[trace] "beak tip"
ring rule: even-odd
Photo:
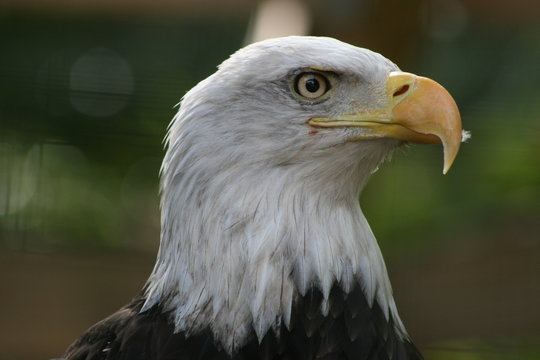
[[[444,164],[442,173],[444,174],[442,175],[446,175],[450,169],[452,165],[452,162],[445,161]]]
[[[443,175],[446,175],[452,166],[457,156],[458,151],[460,146],[460,142],[458,142],[453,145],[455,146],[450,146],[450,144],[443,143],[444,152],[444,156]]]

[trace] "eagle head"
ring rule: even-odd
[[[183,97],[166,139],[167,149],[161,172],[161,244],[156,265],[146,287],[146,309],[158,303],[171,312],[177,330],[190,333],[209,328],[221,346],[230,353],[247,341],[253,331],[260,340],[268,331],[278,331],[282,323],[289,327],[295,302],[311,288],[319,288],[324,298],[320,310],[323,315],[329,311],[325,300],[336,283],[346,292],[359,285],[369,303],[377,302],[387,318],[392,318],[398,332],[406,336],[392,297],[392,292],[380,250],[358,203],[359,194],[372,172],[398,145],[409,142],[442,144],[444,148],[444,172],[449,170],[463,138],[459,113],[455,102],[444,88],[432,80],[404,72],[382,55],[329,38],[317,37],[289,37],[268,40],[247,46],[222,63],[214,74],[199,83]]]

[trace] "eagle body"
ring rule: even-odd
[[[194,87],[183,98],[166,138],[167,149],[161,170],[161,242],[155,266],[141,294],[126,307],[89,329],[64,354],[67,359],[421,359],[398,315],[384,261],[375,238],[357,201],[363,187],[382,161],[404,142],[443,143],[445,151],[445,172],[455,157],[461,138],[461,125],[453,101],[441,86],[431,80],[400,72],[397,66],[379,54],[329,38],[309,37],[288,37],[263,41],[244,47],[219,66],[218,71]]]
[[[395,332],[393,321],[388,321],[378,303],[368,304],[361,289],[357,287],[346,293],[337,285],[332,288],[329,299],[330,311],[327,316],[320,314],[320,308],[323,296],[319,290],[311,288],[305,296],[300,297],[294,307],[290,328],[282,324],[277,333],[269,332],[259,341],[253,333],[249,341],[231,357],[216,342],[209,328],[189,336],[186,332],[175,332],[168,313],[158,306],[141,313],[144,298],[139,298],[108,318],[95,325],[72,345],[65,355],[69,359],[106,359],[139,360],[152,359],[175,360],[208,359],[222,360],[235,359],[374,359],[423,359],[417,349],[408,339],[404,339]]]

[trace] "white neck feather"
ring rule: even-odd
[[[359,195],[370,175],[398,144],[395,140],[384,139],[354,143],[346,142],[353,134],[346,128],[312,134],[305,125],[311,110],[298,110],[298,103],[281,94],[281,84],[265,81],[251,81],[235,71],[241,67],[231,63],[200,83],[185,96],[179,111],[169,130],[167,152],[162,166],[161,189],[161,244],[156,264],[146,286],[144,311],[157,304],[172,312],[177,330],[192,333],[208,327],[229,354],[246,342],[253,328],[260,340],[270,329],[277,330],[282,322],[288,327],[295,298],[315,285],[327,299],[332,286],[337,282],[347,291],[359,282],[369,303],[376,300],[388,317],[392,317],[398,331],[404,335],[405,331],[397,313],[385,265],[375,238],[358,204]],[[324,314],[328,309],[324,302],[321,310]],[[275,110],[276,103],[280,104],[279,112]]]
[[[371,158],[358,153],[354,143],[347,143],[339,150],[346,159],[354,156],[358,159],[352,167],[349,161],[326,163],[328,179],[309,164],[268,168],[257,163],[240,167],[230,164],[213,169],[213,174],[205,173],[194,160],[171,144],[163,166],[162,187],[162,227],[161,246],[155,267],[147,285],[147,299],[143,311],[158,303],[173,311],[177,331],[195,332],[209,327],[229,354],[244,343],[253,327],[260,340],[270,328],[277,329],[282,321],[288,327],[295,296],[303,294],[312,286],[318,287],[326,299],[333,284],[338,281],[345,290],[360,282],[369,303],[376,299],[387,316],[392,316],[400,333],[405,334],[395,306],[387,273],[377,242],[358,204],[358,196],[369,175],[379,165],[383,155]],[[322,313],[328,311],[323,302]]]

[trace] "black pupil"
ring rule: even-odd
[[[308,78],[305,82],[305,84],[306,90],[312,93],[314,93],[318,91],[320,87],[320,84],[318,80],[314,78]]]

